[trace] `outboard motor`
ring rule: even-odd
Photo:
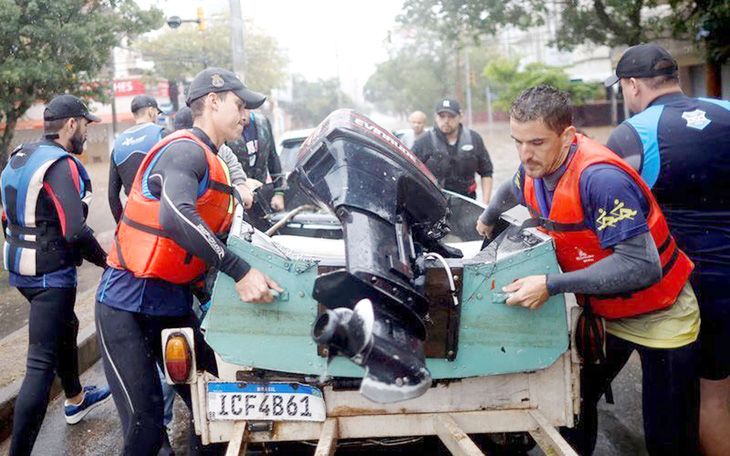
[[[434,177],[415,155],[392,135],[361,114],[345,109],[333,112],[301,146],[296,168],[289,179],[291,185],[297,185],[316,201],[330,208],[341,222],[346,251],[346,268],[321,275],[315,282],[314,298],[327,308],[314,325],[313,338],[327,347],[330,355],[342,354],[367,369],[360,388],[361,394],[375,402],[393,402],[418,397],[431,386],[431,377],[425,363],[423,344],[426,336],[424,320],[429,304],[418,289],[422,289],[424,280],[423,251],[437,252],[445,256],[460,256],[460,252],[445,246],[439,241],[447,232],[448,204]]]

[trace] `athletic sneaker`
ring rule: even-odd
[[[83,388],[83,401],[79,404],[69,404],[68,400],[65,401],[65,416],[67,424],[76,424],[82,420],[90,411],[108,400],[111,396],[110,390],[106,387],[87,386]]]

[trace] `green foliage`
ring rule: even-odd
[[[494,92],[498,94],[498,98],[494,103],[494,108],[508,113],[511,102],[525,89],[542,84],[548,84],[570,93],[574,105],[582,105],[587,101],[603,97],[603,92],[600,83],[594,83],[572,82],[562,68],[556,67],[550,67],[543,64],[533,63],[526,66],[523,70],[519,70],[519,60],[501,57],[490,61],[486,66],[482,74]]]
[[[109,62],[112,48],[126,37],[131,38],[160,26],[163,16],[159,9],[141,10],[133,0],[0,0],[0,48],[4,51],[0,56],[0,118],[5,124],[3,135],[0,139],[0,165],[4,165],[17,121],[37,100],[48,100],[60,93],[69,92],[82,97],[103,101],[109,97],[109,81],[99,80],[105,65]]]
[[[364,87],[364,98],[382,110],[404,116],[415,110],[420,110],[430,114],[438,99],[448,96],[457,97],[455,80],[457,63],[456,55],[458,51],[453,44],[440,40],[432,30],[412,30],[412,39],[391,49],[389,59],[378,65],[374,74],[369,78]]]
[[[549,18],[560,23],[555,42],[561,48],[571,48],[579,44],[592,43],[609,45],[626,44],[632,45],[655,36],[660,24],[655,20],[656,0],[594,0],[590,1],[572,0],[557,3],[545,0],[406,0],[404,7],[405,12],[399,19],[403,24],[441,30],[443,38],[453,40],[460,34],[475,37],[485,34],[493,34],[505,25],[524,29],[545,23]],[[642,19],[642,10],[646,13]]]
[[[184,24],[176,29],[168,29],[154,38],[140,41],[136,46],[144,56],[155,63],[155,73],[172,80],[190,79],[206,66],[232,68],[231,32],[229,15],[217,15],[206,22],[206,31],[199,31],[196,24]],[[246,84],[254,90],[267,93],[283,84],[286,77],[284,70],[289,61],[278,47],[277,41],[257,28],[251,23],[247,23],[245,29],[245,68]]]
[[[694,1],[680,0],[669,0],[674,14],[671,17],[671,28],[674,38],[690,38],[700,49],[706,53],[707,58],[719,64],[727,62],[730,57],[730,3],[726,0],[698,0]]]
[[[397,19],[405,25],[418,27],[434,31],[445,41],[461,43],[462,34],[477,30],[479,34],[494,34],[501,25],[511,25],[523,28],[542,24],[546,6],[545,0],[406,0],[403,6],[404,14]]]
[[[344,106],[352,106],[353,102],[347,95],[341,92],[336,78],[311,82],[298,75],[293,77],[292,94],[292,100],[290,111],[294,128],[306,128],[316,126],[333,111]]]

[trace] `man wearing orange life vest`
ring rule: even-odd
[[[523,277],[502,290],[511,294],[506,304],[536,309],[556,293],[576,293],[580,304],[606,319],[606,360],[598,365],[584,365],[582,373],[583,406],[580,429],[573,442],[582,454],[593,452],[597,430],[596,404],[635,349],[641,357],[643,376],[643,413],[646,444],[650,454],[696,454],[698,450],[699,391],[697,339],[700,321],[697,301],[687,280],[694,266],[670,236],[665,219],[650,191],[634,170],[602,145],[578,133],[572,123],[572,108],[567,94],[546,84],[525,91],[511,104],[510,127],[522,164],[513,180],[502,185],[477,223],[477,231],[488,237],[500,213],[520,203],[527,206],[539,228],[553,236],[562,274]]]
[[[236,290],[244,302],[272,302],[271,289],[282,291],[272,279],[250,266],[226,247],[216,236],[226,233],[232,220],[235,191],[231,184],[228,168],[217,155],[217,150],[224,142],[241,136],[244,117],[266,100],[263,95],[250,91],[232,72],[219,68],[208,68],[197,75],[189,87],[187,101],[193,113],[195,127],[168,135],[153,147],[140,165],[126,204],[97,294],[97,327],[105,370],[122,423],[125,455],[156,455],[164,439],[162,394],[156,364],[161,361],[160,330],[171,327],[196,327],[197,363],[206,371],[217,373],[214,357],[197,330],[198,322],[192,311],[191,284],[201,278],[209,265],[236,279]],[[200,440],[191,429],[191,455],[201,452]],[[190,407],[189,388],[179,388],[177,392]]]

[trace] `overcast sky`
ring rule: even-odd
[[[244,18],[251,19],[260,28],[277,39],[282,49],[289,55],[289,72],[300,73],[310,80],[337,77],[339,59],[339,70],[343,89],[349,93],[354,92],[354,86],[362,87],[375,68],[375,64],[388,58],[384,46],[388,31],[394,28],[396,15],[401,12],[402,0],[371,0],[364,2],[347,0],[240,0]],[[202,5],[206,16],[229,8],[229,0],[136,0],[142,6],[155,5],[163,9],[168,16],[175,15],[185,18],[195,18],[197,8]]]

